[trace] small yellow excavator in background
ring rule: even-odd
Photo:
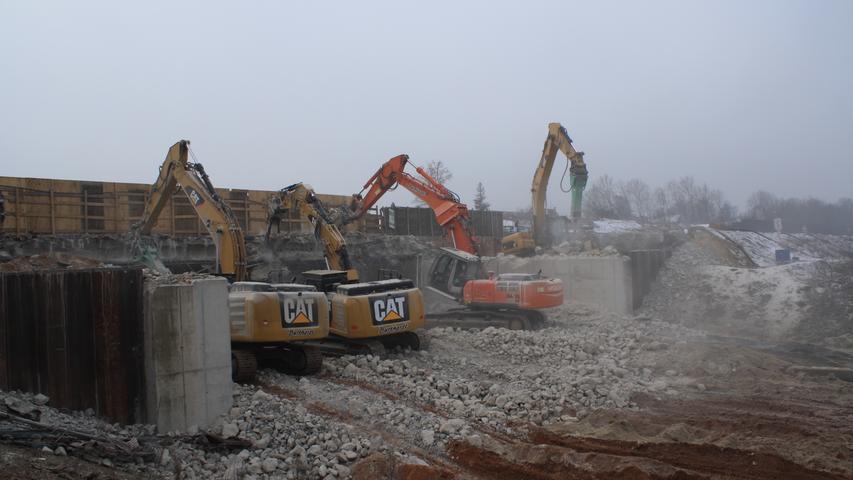
[[[269,362],[287,372],[304,375],[320,371],[323,356],[317,347],[305,344],[305,340],[317,340],[327,337],[329,332],[329,307],[324,294],[309,285],[272,285],[247,281],[247,259],[244,236],[235,215],[217,193],[201,164],[188,162],[190,141],[181,140],[170,148],[150,195],[141,219],[133,226],[131,243],[141,248],[142,235],[148,235],[157,221],[158,216],[176,188],[180,186],[212,238],[216,247],[217,257],[215,272],[233,282],[229,296],[229,308],[232,355],[232,378],[236,381],[251,381],[255,376],[259,359]]]
[[[397,347],[408,347],[417,351],[421,346],[421,339],[415,331],[425,326],[425,316],[422,292],[408,279],[391,279],[362,282],[350,259],[343,236],[336,225],[337,221],[333,216],[339,212],[325,207],[309,185],[298,183],[280,190],[281,208],[296,211],[311,222],[315,236],[323,245],[327,269],[303,272],[304,282],[327,294],[331,305],[330,338],[319,343],[326,353],[355,353],[361,352],[383,355],[386,349]]]
[[[580,219],[582,210],[582,195],[588,179],[588,170],[583,158],[585,153],[574,150],[572,140],[563,126],[558,123],[550,123],[548,127],[548,135],[545,141],[542,154],[533,178],[532,186],[533,224],[532,232],[516,232],[502,238],[502,252],[507,254],[524,255],[532,254],[537,246],[542,247],[551,245],[551,235],[546,216],[545,202],[548,183],[558,151],[562,151],[571,166],[567,165],[570,174],[571,208],[571,219],[574,223]]]

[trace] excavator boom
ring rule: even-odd
[[[436,180],[420,167],[415,167],[420,179],[404,171],[409,159],[408,155],[401,154],[384,163],[376,173],[365,184],[361,192],[354,196],[354,201],[347,221],[352,221],[362,217],[384,194],[398,185],[401,185],[427,204],[433,210],[437,223],[445,229],[454,248],[477,256],[479,250],[476,239],[470,226],[470,216],[467,206],[459,201],[459,197]],[[361,194],[367,189],[367,194]]]
[[[583,152],[576,151],[572,144],[572,140],[563,126],[558,123],[550,123],[548,135],[545,141],[541,158],[534,175],[531,190],[532,194],[534,235],[538,245],[544,244],[547,234],[547,223],[545,219],[545,206],[547,187],[548,182],[558,151],[562,152],[567,158],[570,163],[570,187],[573,193],[571,209],[571,216],[572,220],[580,219],[582,207],[582,192],[585,187],[589,172],[583,159]]]
[[[157,179],[152,186],[150,196],[141,219],[132,228],[135,235],[148,235],[156,223],[160,213],[177,186],[181,187],[201,221],[213,239],[217,252],[216,272],[240,282],[247,278],[247,259],[244,237],[238,222],[230,208],[216,192],[201,164],[188,162],[189,140],[181,140],[173,145],[168,152]]]
[[[502,248],[505,253],[523,254],[532,252],[536,246],[545,246],[550,244],[550,234],[546,217],[546,197],[548,184],[558,152],[562,152],[566,157],[569,163],[571,202],[571,220],[576,221],[581,218],[582,208],[582,194],[588,180],[588,170],[583,158],[585,153],[575,150],[572,140],[563,126],[558,123],[550,123],[548,127],[548,135],[545,141],[541,157],[534,174],[531,188],[533,212],[533,225],[532,232],[520,232],[505,237],[502,241]]]
[[[315,237],[322,243],[326,260],[330,269],[347,272],[347,280],[351,282],[358,282],[359,278],[357,270],[352,265],[343,235],[335,224],[330,214],[317,197],[310,185],[298,183],[280,190],[282,208],[288,208],[299,212],[302,217],[308,219],[314,228]]]
[[[361,218],[387,191],[401,185],[427,204],[434,212],[436,220],[446,231],[453,243],[454,249],[443,249],[431,267],[426,281],[428,289],[445,297],[461,302],[466,307],[442,313],[431,313],[433,319],[454,319],[455,325],[460,325],[470,322],[474,325],[492,324],[514,328],[523,328],[541,324],[545,317],[539,310],[561,305],[563,301],[563,289],[561,280],[544,278],[538,275],[493,276],[483,277],[476,238],[470,224],[470,216],[466,205],[460,202],[459,197],[442,185],[421,168],[415,168],[421,179],[404,172],[409,156],[399,154],[383,164],[364,186],[361,192],[355,195],[346,222]]]

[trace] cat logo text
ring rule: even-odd
[[[279,294],[279,301],[283,328],[291,328],[317,326],[318,308],[314,299],[301,297],[287,296],[283,294]]]
[[[198,206],[204,203],[204,199],[197,191],[190,187],[185,187],[185,190],[188,196],[192,200],[193,205]]]
[[[404,294],[403,295],[385,296],[377,296],[370,299],[373,323],[376,325],[383,325],[391,323],[405,321],[409,319],[408,302],[408,296]]]

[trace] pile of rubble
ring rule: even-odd
[[[57,253],[40,254],[29,256],[18,257],[4,263],[0,263],[0,272],[27,272],[47,270],[79,270],[84,269],[99,268],[107,266],[99,261],[89,258],[67,254],[67,253],[55,252]]]
[[[217,452],[199,448],[192,444],[177,442],[171,448],[171,456],[187,478],[253,478],[266,474],[275,474],[287,479],[304,478],[348,478],[352,463],[382,448],[381,440],[368,438],[345,424],[336,422],[332,419],[309,412],[303,405],[264,391],[250,385],[235,385],[235,405],[227,416],[213,431],[225,439],[237,439],[249,441],[247,447],[237,452]]]
[[[91,409],[84,412],[63,412],[47,406],[50,400],[46,395],[0,391],[0,440],[6,443],[30,447],[39,450],[44,454],[60,456],[72,456],[109,467],[117,466],[127,471],[149,474],[158,474],[157,460],[161,451],[159,439],[154,435],[155,427],[146,425],[123,426],[109,423],[95,417]]]
[[[542,425],[583,417],[592,408],[633,408],[632,395],[641,392],[675,393],[671,386],[684,382],[676,372],[656,371],[654,357],[678,339],[701,335],[695,332],[657,321],[632,319],[613,316],[596,316],[592,321],[578,321],[570,326],[564,324],[538,331],[513,331],[491,328],[480,331],[439,328],[429,330],[431,349],[416,355],[396,356],[384,360],[374,357],[345,357],[327,360],[325,369],[332,375],[367,383],[390,390],[409,401],[434,407],[454,423],[408,415],[404,425],[413,430],[431,429],[436,437],[443,441],[468,434],[471,425],[486,426],[496,430],[510,432],[514,423],[525,422]]]
[[[191,272],[178,273],[162,272],[155,269],[144,268],[143,273],[146,286],[149,288],[162,285],[187,285],[196,280],[206,279],[221,278],[216,276],[206,274]]]
[[[823,343],[832,348],[853,351],[853,259],[845,261],[818,262],[813,265],[813,273],[805,288],[804,296],[806,303],[804,314],[804,320],[795,330],[796,336],[803,340]]]
[[[175,474],[184,479],[218,478],[251,479],[275,475],[287,479],[308,478],[325,479],[348,478],[353,463],[375,452],[391,455],[397,454],[379,438],[369,438],[345,424],[308,412],[304,406],[265,392],[254,386],[235,385],[235,405],[217,426],[206,432],[194,426],[186,432],[172,432],[156,435],[154,425],[128,425],[111,424],[95,417],[92,411],[67,413],[48,407],[48,397],[14,392],[0,392],[0,441],[36,448],[43,454],[74,457],[150,477],[160,477]]]
[[[641,313],[666,321],[723,334],[756,338],[782,339],[796,337],[807,319],[810,302],[806,296],[819,262],[802,262],[757,268],[746,268],[733,265],[731,259],[719,256],[709,249],[692,241],[679,246],[661,270],[649,294],[644,298]]]

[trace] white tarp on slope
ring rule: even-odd
[[[644,227],[637,222],[632,220],[603,219],[594,221],[594,229],[595,233],[615,233],[640,230]]]

